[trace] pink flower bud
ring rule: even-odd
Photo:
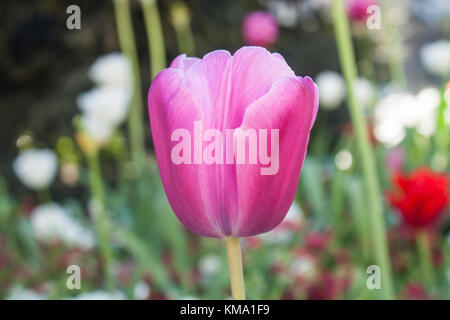
[[[269,47],[277,40],[279,31],[277,21],[274,16],[267,12],[261,11],[253,11],[245,16],[243,21],[242,30],[243,37],[246,44],[256,46]]]

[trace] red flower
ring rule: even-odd
[[[450,184],[448,176],[443,173],[436,173],[425,167],[414,170],[409,174],[399,173],[395,174],[392,180],[395,189],[387,194],[387,198],[390,204],[398,210],[406,223],[414,227],[425,227],[430,225],[438,219],[448,205],[450,196],[449,191]]]

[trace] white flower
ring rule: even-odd
[[[298,277],[306,279],[310,279],[314,278],[317,273],[316,270],[316,263],[315,259],[311,256],[306,254],[303,254],[296,257],[291,266],[290,270],[294,277]]]
[[[94,118],[107,124],[114,126],[118,125],[124,121],[127,115],[130,97],[129,92],[120,88],[104,87],[99,87],[87,92],[80,94],[77,100],[78,105],[83,114],[90,118]]]
[[[420,54],[421,60],[423,65],[428,72],[434,75],[439,76],[444,78],[450,74],[450,41],[442,39],[435,42],[424,45],[421,49]]]
[[[389,147],[393,147],[399,144],[404,138],[406,134],[405,128],[402,125],[402,124],[394,119],[388,119],[384,121],[375,124],[374,129],[374,134],[377,140],[385,144]]]
[[[54,178],[57,170],[57,158],[54,152],[49,149],[29,149],[20,153],[13,163],[13,170],[22,183],[29,188],[35,190],[39,190],[47,188],[50,185]]]
[[[380,141],[391,147],[395,146],[401,142],[406,134],[406,128],[413,128],[419,133],[424,136],[429,137],[436,131],[436,121],[437,111],[440,101],[440,94],[438,90],[430,87],[422,90],[415,96],[408,93],[393,93],[382,99],[375,107],[374,118],[375,122],[374,133],[376,138]]]
[[[61,241],[66,244],[82,248],[83,249],[91,249],[95,243],[94,237],[90,230],[86,229],[82,226],[62,207],[53,203],[40,205],[31,212],[30,220],[33,232],[36,238],[43,243],[50,244],[56,241]]]
[[[437,124],[437,113],[441,98],[439,90],[433,87],[429,87],[424,89],[419,92],[416,98],[417,114],[417,119],[415,125],[417,131],[424,136],[429,137],[435,133]]]
[[[144,281],[139,281],[135,286],[133,291],[133,295],[134,299],[140,300],[144,300],[148,298],[150,294],[151,290],[150,286]]]
[[[114,130],[114,126],[102,120],[97,117],[88,115],[83,115],[81,121],[84,132],[93,140],[99,144],[104,144],[109,141],[111,137]]]
[[[316,83],[319,88],[319,99],[320,105],[324,108],[328,110],[332,110],[337,108],[341,104],[344,99],[346,95],[346,88],[344,80],[339,73],[331,71],[322,71],[316,78]]]
[[[272,1],[268,3],[269,9],[273,12],[279,24],[285,27],[291,27],[295,26],[298,20],[296,5],[292,3],[288,3],[284,1]]]
[[[113,292],[99,291],[101,290],[98,291],[88,292],[80,294],[76,297],[73,299],[78,300],[123,300],[125,299],[125,295],[120,291],[117,290]]]
[[[130,92],[133,84],[132,71],[131,65],[128,58],[120,53],[115,52],[103,56],[97,59],[91,67],[88,72],[90,79],[100,86],[107,86],[126,90]]]
[[[14,287],[10,292],[8,298],[6,299],[11,300],[42,300],[46,299],[46,295],[38,293],[37,292],[32,290],[19,287]]]
[[[199,262],[199,268],[200,272],[204,277],[208,277],[213,276],[219,272],[221,265],[221,260],[219,256],[213,254],[209,254],[201,258]]]
[[[346,149],[342,149],[336,154],[335,159],[335,164],[337,168],[343,171],[347,170],[351,168],[353,162],[353,158],[351,153],[350,151]]]
[[[354,84],[354,89],[357,100],[357,102],[361,107],[365,109],[368,108],[373,101],[375,97],[375,92],[374,88],[372,84],[368,79],[362,78],[357,78]]]

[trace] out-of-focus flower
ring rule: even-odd
[[[272,54],[262,47],[243,47],[232,56],[225,50],[214,51],[199,59],[178,56],[169,68],[162,70],[152,83],[149,93],[149,111],[156,154],[164,188],[173,211],[184,225],[194,232],[204,236],[219,237],[231,236],[242,237],[254,235],[270,231],[282,221],[293,202],[305,154],[310,131],[314,123],[318,107],[318,89],[310,78],[297,77],[279,54]],[[174,144],[171,129],[183,128],[186,135],[195,136],[194,129],[200,124],[203,130],[216,129],[222,136],[232,134],[235,139],[242,130],[259,131],[263,129],[279,129],[278,171],[260,171],[268,168],[260,163],[253,164],[248,161],[241,164],[225,164],[226,143],[215,149],[216,159],[192,165],[192,159],[186,159],[176,164],[172,157]],[[194,156],[193,146],[189,145],[190,154]]]
[[[47,299],[46,295],[41,293],[36,292],[36,291],[16,286],[10,291],[8,296],[7,299],[10,300],[43,300]]]
[[[414,125],[417,131],[421,134],[426,137],[431,137],[436,130],[437,120],[437,112],[440,102],[440,93],[438,89],[431,87],[424,89],[420,91],[416,97],[416,106],[417,112],[416,119]]]
[[[355,82],[354,85],[354,89],[356,97],[358,103],[363,109],[367,109],[371,104],[374,100],[375,96],[375,91],[374,87],[370,81],[368,79],[359,77]]]
[[[261,235],[260,238],[265,242],[271,244],[283,244],[287,243],[292,240],[293,236],[293,232],[298,231],[301,227],[303,223],[303,214],[301,208],[294,202],[291,206],[282,223],[272,230],[268,232]]]
[[[114,52],[98,58],[90,68],[88,72],[90,79],[100,86],[105,86],[114,88],[120,90],[125,90],[130,93],[133,83],[132,72],[131,65],[128,58],[120,53]]]
[[[313,279],[317,276],[318,270],[318,263],[317,258],[310,254],[306,253],[298,253],[292,263],[290,267],[290,272],[294,278],[302,280],[309,280]]]
[[[390,204],[398,210],[406,223],[411,226],[419,228],[428,226],[436,222],[449,204],[449,194],[450,182],[448,176],[444,173],[435,173],[428,168],[424,167],[415,170],[409,174],[399,173],[395,174],[392,179],[392,183],[395,189],[387,193],[387,198]]]
[[[13,163],[13,169],[16,175],[24,185],[33,190],[41,190],[46,188],[50,185],[54,178],[57,170],[58,162],[56,155],[51,149],[27,149],[19,154]]]
[[[375,124],[374,129],[374,134],[377,140],[385,144],[390,147],[398,145],[404,138],[406,134],[405,128],[398,122],[394,119],[386,119],[386,120]]]
[[[343,149],[338,152],[335,157],[335,164],[338,169],[343,171],[347,170],[351,168],[353,162],[353,158],[351,153],[348,149]]]
[[[92,248],[95,244],[94,237],[90,230],[83,227],[62,207],[53,203],[40,205],[33,210],[30,217],[30,220],[33,232],[36,238],[40,241],[46,244],[51,244],[60,241],[66,244],[78,247],[87,250]]]
[[[385,161],[386,166],[391,173],[394,173],[402,170],[405,160],[405,151],[400,147],[398,147],[393,149],[389,150],[386,156]]]
[[[106,123],[113,126],[120,124],[125,120],[127,115],[130,97],[129,93],[125,90],[108,87],[99,87],[93,89],[90,91],[83,93],[78,96],[77,103],[83,114],[90,118],[95,118]]]
[[[319,280],[313,283],[308,287],[307,292],[307,298],[311,300],[328,300],[337,299],[342,289],[343,285],[342,280],[336,276],[329,272],[323,272],[320,276]]]
[[[23,134],[16,140],[16,144],[17,148],[21,150],[26,148],[32,146],[33,142],[33,139],[31,135],[27,134]]]
[[[270,47],[277,40],[279,31],[277,21],[274,16],[267,12],[263,11],[255,11],[248,14],[244,17],[242,28],[242,33],[244,40],[246,44],[255,46]]]
[[[149,285],[144,281],[139,281],[135,286],[133,291],[133,295],[134,299],[141,300],[145,300],[149,298],[151,291],[151,289]]]
[[[316,83],[319,88],[319,97],[320,105],[324,108],[328,110],[333,110],[337,108],[343,101],[346,95],[346,90],[345,81],[339,73],[332,71],[324,71],[319,73],[315,80]]]
[[[322,11],[325,13],[331,12],[331,0],[308,0],[296,1],[274,0],[266,0],[265,3],[270,12],[273,13],[280,25],[284,27],[293,27],[300,23],[305,23],[301,26],[305,28],[311,28],[312,25],[315,25],[315,16]]]
[[[132,70],[129,60],[123,55],[119,53],[112,53],[99,58],[92,66],[89,71],[89,77],[99,86],[78,96],[77,103],[82,112],[81,123],[82,130],[85,135],[79,135],[77,140],[84,152],[88,151],[93,152],[109,141],[115,128],[125,120],[127,115],[132,91]]]
[[[125,295],[120,291],[117,290],[113,292],[99,291],[88,292],[79,294],[78,296],[73,299],[78,300],[123,300],[125,299]]]
[[[98,145],[102,145],[108,142],[110,139],[115,128],[110,124],[96,117],[88,115],[83,115],[81,119],[81,123],[82,125],[83,131],[91,141]]]
[[[298,20],[298,14],[296,4],[294,3],[283,1],[275,0],[277,1],[271,1],[268,3],[268,7],[272,13],[273,13],[277,20],[282,26],[287,27],[292,27],[296,25]]]
[[[427,300],[431,298],[427,295],[427,291],[423,286],[422,284],[413,282],[408,284],[407,284],[404,289],[402,294],[400,295],[402,299],[415,300]]]
[[[60,177],[63,182],[64,183],[69,186],[73,186],[74,185],[78,182],[79,176],[79,169],[77,164],[73,162],[66,162],[68,163],[63,163],[61,166],[60,173]]]
[[[384,98],[375,106],[374,115],[374,119],[375,123],[374,130],[375,137],[380,141],[391,147],[398,145],[402,141],[406,134],[406,128],[415,128],[417,132],[427,137],[431,136],[435,132],[436,126],[436,114],[440,100],[440,96],[439,91],[435,88],[430,87],[422,90],[415,96],[408,93],[394,93],[389,95]]]
[[[221,265],[221,261],[220,257],[214,254],[210,254],[201,258],[199,262],[199,268],[200,272],[203,277],[210,277],[215,275],[220,271]]]
[[[314,231],[310,232],[306,235],[305,240],[307,248],[312,252],[319,252],[327,247],[330,242],[332,239],[333,235],[331,231],[327,230],[325,231],[320,232]]]
[[[347,3],[347,11],[349,16],[351,20],[355,21],[364,22],[367,18],[369,14],[368,14],[367,10],[370,6],[375,5],[376,5],[376,1],[374,0],[348,0]]]
[[[426,70],[431,74],[444,78],[450,76],[450,40],[441,39],[435,42],[427,44],[422,47],[420,51],[420,55],[422,63]]]
[[[448,0],[425,0],[427,1],[419,0],[413,0],[409,1],[411,6],[411,10],[414,15],[427,24],[434,27],[439,26],[444,19],[448,19],[450,16],[450,8]]]

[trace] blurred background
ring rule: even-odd
[[[1,105],[0,138],[0,299],[220,299],[230,297],[225,249],[220,240],[201,238],[184,229],[171,211],[162,188],[152,146],[146,98],[152,77],[181,53],[199,57],[218,48],[233,52],[244,45],[260,45],[281,54],[297,75],[312,77],[320,88],[320,107],[295,201],[283,223],[270,233],[243,240],[247,295],[251,299],[382,299],[382,291],[369,289],[367,267],[375,264],[376,240],[366,208],[367,201],[354,127],[348,110],[346,89],[336,44],[331,0],[189,1],[116,0],[112,1],[18,1],[0,3],[0,75]],[[449,179],[450,81],[450,2],[446,0],[413,0],[391,1],[344,0],[351,30],[358,76],[353,88],[368,125],[368,133],[376,162],[386,233],[393,297],[401,299],[450,299]],[[81,288],[68,288],[68,265],[80,266]],[[80,9],[80,29],[68,30],[68,19],[75,11],[66,12],[72,4]]]

